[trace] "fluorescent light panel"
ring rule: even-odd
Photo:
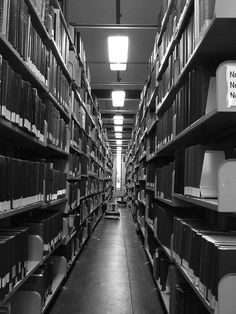
[[[113,107],[123,107],[124,105],[125,95],[125,91],[112,91],[112,103]]]
[[[126,71],[127,67],[127,64],[125,63],[110,63],[110,70],[113,71]]]
[[[120,139],[122,138],[122,133],[115,133],[115,138]]]
[[[115,132],[122,132],[123,130],[123,126],[117,125],[119,126],[114,126]]]
[[[122,115],[118,116],[119,115],[113,117],[114,121],[114,124],[117,125],[123,125],[123,116]]]
[[[122,145],[122,140],[116,140],[116,144],[118,145]]]
[[[108,50],[110,66],[110,69],[114,71],[125,71],[127,67],[128,51],[128,36],[109,36],[108,39]]]

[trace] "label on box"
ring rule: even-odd
[[[227,107],[231,107],[236,106],[236,67],[231,65],[232,66],[228,65],[226,68],[226,76],[227,94],[226,99]]]

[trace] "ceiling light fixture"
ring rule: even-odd
[[[114,120],[114,124],[117,125],[123,125],[123,121],[124,119],[122,115],[117,115],[113,117]]]
[[[120,139],[122,138],[122,133],[115,133],[115,138]]]
[[[123,130],[123,126],[114,126],[115,133],[116,132],[122,132]]]
[[[122,145],[122,140],[116,140],[116,144],[118,145]]]
[[[109,36],[108,39],[108,51],[110,66],[110,70],[115,71],[124,71],[127,69],[128,49],[128,36]]]
[[[125,91],[112,91],[112,103],[113,107],[123,107],[124,105],[125,95]]]

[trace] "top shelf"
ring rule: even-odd
[[[236,28],[236,18],[214,18],[209,25],[201,39],[195,48],[191,56],[179,75],[175,83],[169,91],[162,101],[158,106],[158,113],[162,112],[167,110],[171,103],[175,95],[185,76],[188,72],[194,65],[206,62],[208,60],[219,63],[227,59],[231,59],[235,57],[235,44],[230,36],[225,36],[225,34],[229,34],[233,31],[231,30]],[[224,48],[227,47],[227,49]]]
[[[167,24],[170,14],[174,4],[174,0],[170,0],[169,3],[168,7],[164,16],[162,20],[161,27],[161,28],[158,39],[157,44],[159,46],[160,46],[163,34],[164,34]]]

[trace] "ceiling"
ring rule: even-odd
[[[122,114],[124,117],[122,140],[122,153],[125,153],[131,134],[139,104],[140,94],[147,78],[148,61],[152,51],[157,30],[158,18],[161,0],[69,0],[67,3],[67,16],[69,23],[76,27],[80,31],[82,40],[86,51],[86,58],[90,71],[92,93],[97,95],[104,126],[107,130],[110,147],[115,153],[116,149],[116,145],[113,118],[113,114]],[[129,38],[129,46],[127,70],[123,72],[121,71],[110,71],[109,67],[108,58],[107,38],[112,35],[127,35]],[[120,108],[112,108],[111,91],[119,89],[126,90],[126,98],[124,107]]]

